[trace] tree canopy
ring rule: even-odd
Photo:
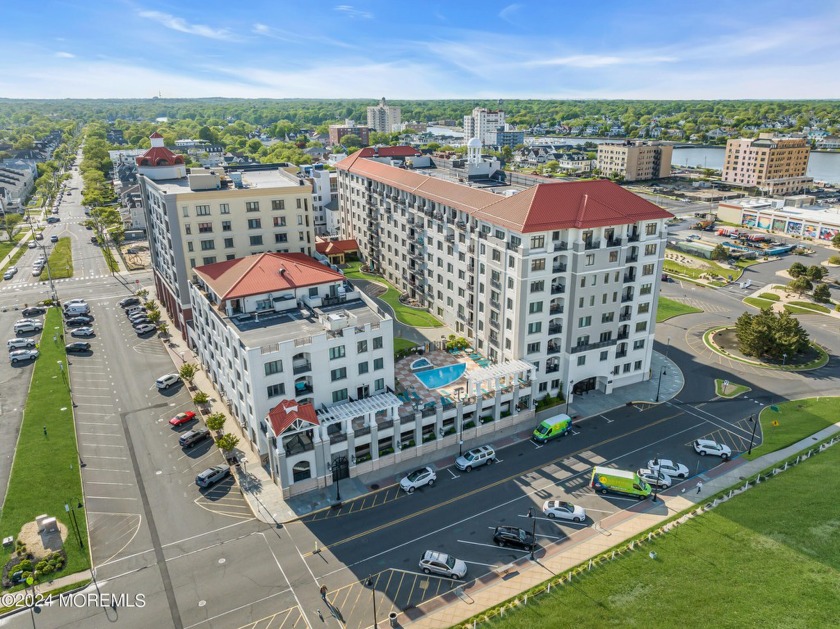
[[[796,318],[787,311],[783,311],[776,314],[769,307],[754,315],[746,311],[736,321],[736,334],[739,344],[739,349],[744,355],[759,358],[781,359],[785,353],[790,356],[807,350],[809,342],[809,337],[807,332]]]

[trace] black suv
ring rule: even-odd
[[[139,297],[126,297],[118,302],[118,305],[122,308],[126,308],[135,305],[139,305],[141,302]]]
[[[500,526],[495,528],[493,539],[496,544],[502,546],[514,546],[528,550],[534,545],[534,538],[532,534],[520,528],[509,526]]]
[[[25,317],[29,317],[41,315],[45,314],[46,310],[44,307],[36,306],[23,309],[22,314]]]

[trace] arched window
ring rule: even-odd
[[[293,482],[299,482],[311,478],[311,467],[309,461],[300,461],[294,465],[293,470]]]

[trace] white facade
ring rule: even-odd
[[[386,99],[383,97],[377,106],[367,107],[367,126],[374,131],[385,133],[390,133],[393,131],[400,130],[401,124],[401,108],[396,106],[390,106],[386,104]]]
[[[271,447],[263,418],[282,400],[312,403],[316,409],[330,408],[386,394],[394,388],[393,341],[392,319],[341,278],[328,282],[226,299],[200,269],[196,279],[189,287],[194,318],[196,350],[200,361],[230,411],[262,455],[267,458]],[[311,313],[305,318],[300,315],[302,310]],[[276,459],[271,469],[278,469]]]
[[[507,129],[504,112],[499,110],[489,110],[485,108],[476,107],[473,111],[471,115],[464,116],[464,137],[466,141],[472,138],[478,138],[486,146],[492,146],[496,144],[497,132],[499,127]]]
[[[305,166],[304,171],[312,187],[313,199],[312,203],[314,228],[316,237],[327,235],[331,236],[338,235],[338,220],[336,214],[338,196],[337,187],[337,174],[333,171]]]

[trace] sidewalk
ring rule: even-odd
[[[414,614],[400,620],[406,625],[410,619],[413,628],[435,628],[450,627],[542,583],[553,575],[561,574],[656,525],[669,517],[706,501],[708,496],[712,496],[808,448],[818,441],[840,432],[840,422],[783,449],[748,461],[740,458],[727,462],[700,476],[703,483],[702,489],[698,494],[693,484],[683,493],[676,488],[660,493],[656,504],[649,500],[607,517],[591,527],[581,530],[577,540],[554,549],[553,553],[533,562],[525,558],[520,560],[491,576],[491,580],[474,581],[464,586],[458,596],[448,597],[449,604],[440,599],[431,601],[419,606],[422,614],[413,619]]]

